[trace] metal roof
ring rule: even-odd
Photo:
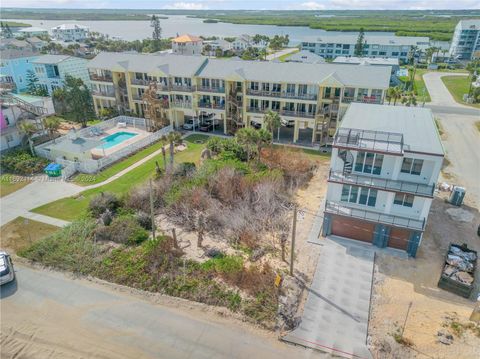
[[[469,30],[467,29],[480,30],[480,19],[470,19],[468,20],[461,20],[458,24],[460,27],[462,29]]]
[[[427,153],[431,154],[444,155],[444,151],[434,119],[431,109],[414,107],[382,105],[351,103],[344,116],[341,122],[340,128],[349,129],[355,129],[371,131],[381,131],[391,133],[403,134],[403,149],[407,151]]]
[[[322,57],[314,53],[307,50],[303,50],[298,52],[297,52],[286,58],[285,62],[292,62],[311,63],[324,63],[325,59]]]
[[[212,78],[232,78],[239,77],[248,81],[295,83],[310,84],[318,84],[322,83],[329,78],[333,78],[336,82],[340,82],[345,86],[373,88],[385,89],[389,87],[390,75],[391,72],[389,67],[366,67],[358,68],[357,66],[325,63],[319,64],[314,64],[290,62],[279,63],[273,62],[209,59],[203,69],[199,72],[198,76]]]
[[[178,76],[193,77],[206,60],[206,57],[200,56],[186,56],[171,54],[142,54],[120,53],[112,53],[102,52],[93,59],[89,61],[87,67],[90,68],[106,69],[110,70],[149,73],[151,74],[161,72],[173,76]]]
[[[33,62],[33,63],[42,64],[57,64],[66,60],[72,57],[73,56],[63,55],[43,55],[36,58]]]
[[[376,58],[370,57],[354,57],[341,56],[334,58],[333,63],[356,64],[374,65],[397,66],[399,66],[399,59],[397,58],[375,57]]]

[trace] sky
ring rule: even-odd
[[[168,0],[1,0],[1,7],[51,8],[75,8],[82,9],[86,8],[125,9],[172,9],[205,10],[213,9],[228,10],[242,9],[257,10],[360,10],[382,9],[391,10],[458,9],[480,9],[480,0],[186,0],[182,1]]]

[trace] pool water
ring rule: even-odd
[[[121,131],[102,138],[102,141],[105,143],[102,145],[97,147],[97,148],[102,149],[107,149],[117,145],[133,137],[137,136],[137,134],[135,133]]]

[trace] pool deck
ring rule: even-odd
[[[133,133],[137,134],[137,135],[118,144],[109,148],[103,149],[99,148],[95,148],[91,150],[92,158],[97,159],[106,156],[110,155],[124,148],[129,145],[138,141],[150,135],[151,133],[135,127],[131,126],[125,127],[115,127],[104,131],[104,132],[101,136],[97,136],[97,139],[101,139],[107,136],[120,132],[126,132]]]

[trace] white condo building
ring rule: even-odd
[[[426,224],[436,185],[443,161],[444,152],[431,109],[399,106],[369,105],[354,103],[348,109],[334,138],[322,235],[340,236],[374,244],[379,247],[391,247],[407,251],[410,256],[415,257]]]
[[[52,37],[58,40],[67,42],[80,41],[85,40],[88,36],[89,32],[89,28],[85,26],[76,24],[64,24],[53,27],[51,30]]]
[[[469,60],[475,58],[480,58],[480,19],[476,19],[474,20],[462,20],[456,25],[450,48],[449,53],[451,57],[463,60]]]

